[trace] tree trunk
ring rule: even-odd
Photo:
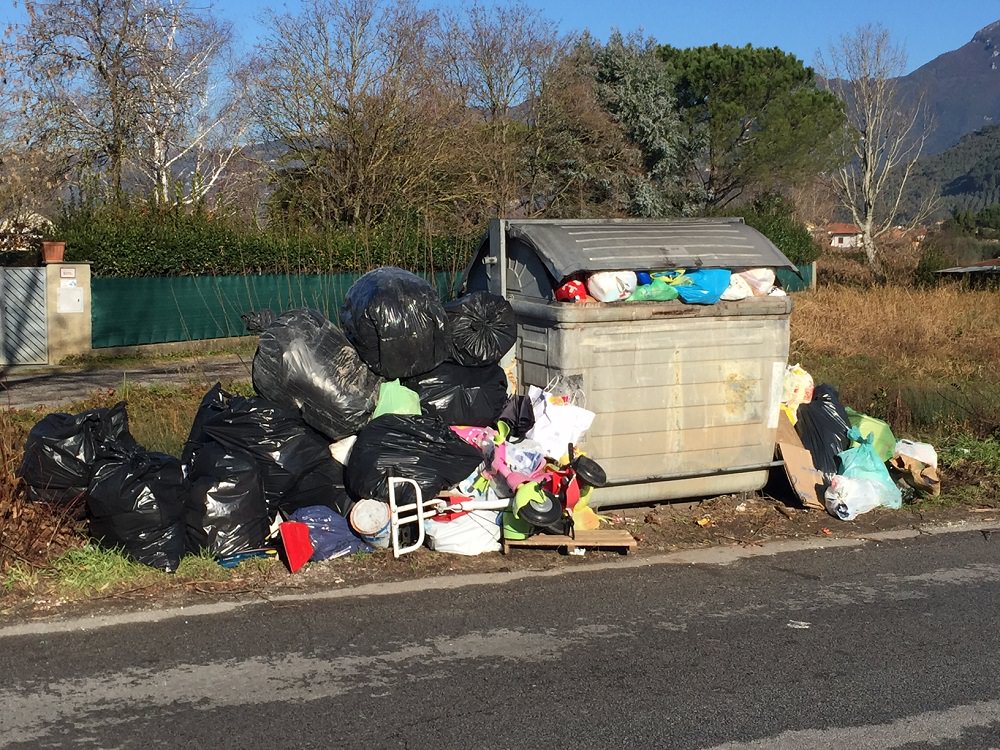
[[[866,226],[862,228],[862,245],[872,273],[873,277],[877,283],[884,283],[886,280],[886,274],[883,260],[875,242],[870,226]]]

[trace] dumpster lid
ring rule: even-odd
[[[648,220],[507,220],[507,236],[531,245],[557,280],[581,271],[632,270],[663,270],[675,268],[720,268],[795,267],[775,245],[762,234],[737,218],[714,218],[710,219]]]

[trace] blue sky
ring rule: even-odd
[[[910,70],[968,42],[978,29],[1000,19],[1000,0],[952,0],[946,3],[927,0],[729,0],[599,0],[549,0],[542,2],[528,0],[527,5],[539,8],[565,32],[587,29],[603,40],[614,27],[627,32],[641,28],[659,42],[681,47],[715,43],[739,45],[778,46],[812,65],[817,50],[824,50],[843,34],[866,22],[881,22],[907,50]],[[249,45],[261,29],[258,19],[265,9],[293,10],[299,6],[296,0],[215,0],[213,4],[219,14],[231,20],[243,42]],[[0,21],[9,22],[23,17],[18,0],[0,0]],[[426,7],[454,4],[458,0],[420,1]]]

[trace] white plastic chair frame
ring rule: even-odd
[[[436,513],[435,506],[437,502],[436,498],[425,501],[420,488],[416,481],[408,478],[396,477],[388,477],[388,492],[390,512],[390,535],[393,552],[395,558],[414,551],[423,545],[425,538],[424,520]],[[396,500],[396,487],[403,484],[411,485],[416,495],[416,502],[400,506]],[[415,542],[407,546],[400,546],[400,527],[405,524],[417,522],[417,533]]]
[[[509,500],[504,499],[490,500],[468,500],[450,504],[447,499],[438,497],[424,500],[420,487],[413,479],[399,477],[388,477],[388,490],[390,514],[390,535],[393,552],[395,558],[414,551],[423,545],[425,540],[425,532],[424,521],[444,510],[501,510],[509,506]],[[400,506],[396,499],[396,487],[403,484],[408,484],[413,487],[416,497],[416,502]],[[418,526],[416,539],[412,545],[400,546],[400,526],[416,522]]]

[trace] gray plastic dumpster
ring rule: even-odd
[[[566,304],[554,301],[554,291],[564,278],[579,272],[710,267],[725,268],[790,267],[794,265],[766,238],[737,218],[669,221],[621,220],[494,220],[464,276],[466,291],[488,290],[508,297],[516,314],[519,336],[515,347],[520,391],[531,385],[543,387],[558,375],[575,379],[586,394],[586,407],[597,414],[583,446],[608,472],[609,485],[594,493],[594,506],[612,506],[751,491],[762,488],[772,465],[784,371],[788,358],[790,298],[768,297],[703,306],[666,302]]]

